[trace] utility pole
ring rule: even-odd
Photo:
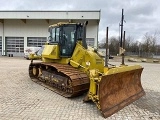
[[[121,25],[121,33],[120,42],[120,46],[122,49],[122,45],[123,33],[123,27],[124,15],[123,14],[124,10],[122,8],[122,13],[121,22],[120,27]]]
[[[109,51],[108,38],[108,30],[109,28],[107,26],[106,31],[106,53],[105,62],[105,66],[108,67],[109,55]]]
[[[125,40],[125,30],[124,33],[124,39],[123,36],[123,25],[124,17],[124,13],[123,15],[124,10],[122,8],[122,14],[121,21],[120,25],[121,29],[120,44],[119,53],[122,57],[122,65],[124,65],[124,54]]]

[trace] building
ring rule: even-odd
[[[100,17],[100,12],[99,10],[97,11],[0,11],[0,56],[3,55],[13,54],[13,56],[23,56],[25,47],[34,46],[41,46],[46,42],[47,38],[49,35],[48,30],[48,26],[55,23],[60,22],[69,22],[67,21],[76,22],[83,22],[87,20],[88,20],[87,33],[86,38],[87,36],[87,43],[92,46],[97,46],[98,37],[98,33]]]

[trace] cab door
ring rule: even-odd
[[[74,50],[76,44],[75,33],[75,27],[77,26],[73,25],[67,25],[63,27],[62,30],[61,36],[60,47],[60,53],[61,57],[71,57]]]

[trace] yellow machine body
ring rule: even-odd
[[[42,57],[40,56],[39,56],[33,53],[31,53],[30,55],[29,53],[28,59],[30,60],[34,59],[32,60],[40,59]]]
[[[60,59],[59,54],[59,46],[57,45],[44,45],[44,49],[42,53],[42,57],[44,58],[53,59]]]
[[[62,55],[64,51],[70,49],[60,46],[62,45],[56,43],[44,45],[44,49],[42,53],[42,64],[35,64],[31,63],[29,70],[31,78],[35,77],[43,79],[44,77],[44,81],[50,80],[49,82],[57,83],[56,86],[59,85],[58,89],[59,88],[63,90],[67,88],[66,92],[71,90],[72,95],[69,95],[70,97],[75,96],[76,93],[81,90],[84,91],[88,90],[88,94],[84,99],[85,102],[91,100],[95,103],[102,113],[105,118],[113,114],[127,105],[133,102],[138,99],[145,94],[143,89],[141,85],[141,75],[143,68],[139,65],[127,66],[129,65],[123,65],[111,67],[104,67],[104,60],[97,51],[92,48],[86,47],[81,40],[77,40],[71,56],[67,56],[65,57]],[[67,78],[70,78],[70,80],[63,83],[62,84],[57,82],[60,78],[60,77],[49,80],[52,76],[56,76],[56,74],[61,75],[63,74],[61,82]],[[49,29],[56,27],[70,25],[69,23],[58,23],[60,24],[51,25]],[[66,93],[58,92],[60,94],[67,97]],[[57,70],[57,72],[53,71],[54,75],[50,75],[52,70]],[[47,70],[49,70],[46,77],[45,75]],[[70,88],[71,85],[73,87],[73,91]],[[71,34],[72,38],[76,38],[72,36],[73,31]],[[68,83],[68,86],[63,85]],[[66,45],[70,44],[69,41]],[[52,91],[57,91],[56,89]],[[73,92],[75,90],[75,95]],[[77,79],[77,83],[75,79]],[[87,79],[86,77],[87,74]]]
[[[68,64],[69,62],[69,58],[60,58],[59,47],[59,45],[44,45],[44,49],[42,53],[42,61],[45,62],[54,62],[64,64]]]
[[[103,58],[101,58],[95,51],[94,53],[94,49],[91,48],[86,50],[87,49],[84,49],[82,45],[78,43],[77,44],[74,51],[70,61],[71,61],[70,63],[72,66],[77,68],[81,66],[78,65],[80,65],[86,68],[87,70],[88,71],[92,69],[97,69],[101,72],[103,72],[104,66],[104,62]],[[84,70],[86,69],[81,69]]]

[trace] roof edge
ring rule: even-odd
[[[0,10],[0,12],[101,12],[101,10]]]

